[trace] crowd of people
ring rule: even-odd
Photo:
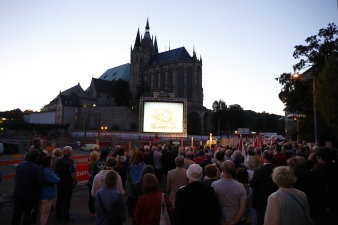
[[[162,224],[185,225],[305,225],[338,224],[338,170],[336,152],[332,149],[315,146],[311,148],[306,145],[283,142],[256,148],[249,144],[242,150],[228,146],[196,146],[184,147],[158,144],[135,147],[128,151],[117,145],[112,151],[102,150],[96,145],[88,158],[88,204],[89,216],[94,219],[96,224],[104,225],[115,224],[124,224],[128,216],[134,225],[157,225]],[[55,198],[56,198],[55,211],[57,220],[68,222],[73,220],[69,211],[73,188],[77,183],[75,174],[76,170],[72,155],[72,147],[66,146],[62,149],[54,149],[52,156],[42,149],[37,141],[27,155],[25,161],[19,164],[16,171],[16,182],[14,194],[15,207],[12,224],[46,224]]]

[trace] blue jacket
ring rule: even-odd
[[[146,165],[145,163],[140,163],[138,164],[132,164],[130,167],[130,172],[133,184],[134,183],[138,181],[140,181],[142,173],[142,171]]]
[[[52,199],[56,197],[57,193],[55,185],[56,184],[60,182],[60,178],[54,173],[52,169],[47,167],[43,167],[41,170],[42,178],[42,187],[40,197],[40,199]]]

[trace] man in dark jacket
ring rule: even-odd
[[[109,155],[109,151],[107,150],[102,150],[100,153],[100,155],[99,160],[96,161],[93,166],[93,177],[95,177],[99,172],[105,168],[108,155]]]
[[[175,207],[175,225],[218,225],[222,217],[221,212],[218,201],[214,192],[213,188],[203,184],[199,182],[202,176],[202,168],[197,164],[193,164],[189,166],[187,172],[187,176],[189,180],[189,184],[180,189],[176,194]]]
[[[173,149],[171,145],[167,145],[162,152],[162,154],[163,154],[161,159],[163,167],[163,174],[166,175],[167,175],[168,171],[169,171],[176,168],[175,159],[177,155],[177,151],[173,150]]]
[[[66,222],[72,221],[69,213],[70,205],[70,200],[71,202],[73,187],[77,184],[76,177],[76,170],[74,162],[71,158],[73,150],[71,146],[65,146],[63,149],[63,157],[57,160],[55,164],[55,172],[60,178],[60,182],[57,187],[57,192],[56,213],[56,217],[58,221],[62,219]]]
[[[329,225],[338,224],[338,183],[338,170],[336,161],[335,156],[331,150],[327,148],[321,147],[316,155],[318,164],[318,167],[311,170],[310,174],[311,182],[309,198],[310,209],[312,218],[314,219],[316,224],[321,225]],[[316,154],[312,154],[309,158],[310,164],[314,155]]]
[[[41,178],[41,174],[39,166],[37,163],[39,160],[40,152],[36,149],[29,151],[26,157],[26,161],[20,162],[16,169],[15,185],[14,192],[15,206],[12,221],[12,225],[21,224],[21,217],[24,212],[24,216],[22,224],[30,224],[35,220],[32,217],[32,211],[36,204],[37,203],[40,192]]]
[[[271,177],[274,167],[272,163],[273,157],[273,152],[269,150],[265,150],[263,154],[264,163],[263,167],[256,170],[250,184],[253,189],[253,206],[256,210],[257,216],[257,225],[263,225],[264,221],[265,210],[266,210],[268,196],[277,190],[279,188],[273,182]]]

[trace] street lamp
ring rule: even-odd
[[[292,78],[295,79],[296,79],[300,78],[300,74],[296,72],[297,73],[292,74]]]
[[[292,119],[296,121],[296,125],[297,139],[297,143],[299,143],[299,121],[300,119],[305,117],[305,115],[301,114],[289,114],[287,117]]]
[[[315,76],[313,76],[312,83],[313,92],[312,90],[313,97],[313,101],[314,119],[314,128],[315,144],[318,145],[319,145],[319,140],[318,123],[317,114],[316,103],[315,90],[316,92]],[[297,72],[293,74],[292,73],[292,78],[296,80],[301,78],[301,74]]]

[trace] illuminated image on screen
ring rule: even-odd
[[[183,133],[183,103],[163,102],[145,102],[144,105],[143,131],[144,132],[158,132],[179,133]]]

